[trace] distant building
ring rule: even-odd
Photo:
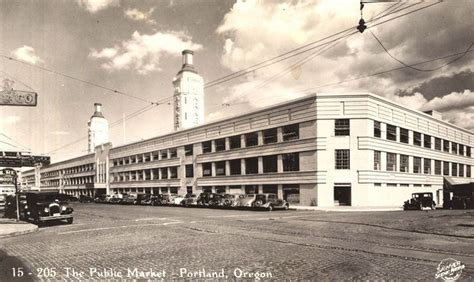
[[[160,136],[117,147],[98,146],[95,153],[40,168],[43,189],[57,189],[58,184],[63,185],[64,191],[69,194],[120,193],[138,192],[183,194],[210,191],[218,193],[246,194],[261,193],[274,193],[295,205],[336,206],[340,205],[363,206],[400,206],[415,192],[433,192],[437,206],[443,205],[443,198],[446,194],[443,184],[447,182],[455,184],[470,183],[472,179],[474,133],[442,120],[439,115],[432,115],[410,109],[373,94],[334,94],[318,93],[310,96]],[[35,171],[27,171],[22,175],[34,184]]]
[[[94,152],[95,147],[109,142],[109,126],[108,122],[103,115],[101,111],[101,103],[94,103],[95,111],[91,117],[88,123],[88,152],[90,153]]]
[[[183,58],[183,64],[181,69],[173,80],[174,92],[174,129],[176,130],[185,129],[200,125],[204,123],[204,82],[202,77],[196,71],[193,64],[193,51],[189,50],[185,50],[182,52]]]

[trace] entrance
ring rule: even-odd
[[[334,189],[334,205],[337,206],[350,206],[351,204],[351,187],[350,185],[348,186],[335,186]]]

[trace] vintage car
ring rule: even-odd
[[[222,202],[222,206],[226,207],[230,207],[235,206],[235,204],[237,200],[237,196],[233,194],[224,194],[223,200]]]
[[[256,198],[256,194],[248,194],[244,195],[239,195],[238,199],[236,200],[235,207],[246,207],[248,208],[253,207],[253,202],[254,202]]]
[[[49,191],[29,191],[19,193],[19,209],[20,219],[25,220],[31,220],[36,223],[40,223],[48,221],[53,221],[66,220],[70,225],[73,221],[73,208],[69,207],[63,199],[66,199],[65,195],[57,192]],[[8,216],[16,216],[16,200],[13,195],[9,201],[8,210]]]
[[[165,205],[169,205],[174,202],[173,201],[174,197],[170,194],[160,194],[155,196],[153,200],[152,205],[156,206]]]
[[[96,195],[94,199],[94,202],[97,203],[106,203],[107,201],[107,195],[105,194],[99,194],[101,195]]]
[[[253,203],[253,207],[266,209],[270,211],[274,209],[285,209],[285,210],[289,209],[289,205],[285,200],[281,199],[278,198],[276,194],[268,193],[264,194],[257,194]]]
[[[180,205],[184,205],[185,203],[185,195],[176,195],[173,199],[172,204],[176,206]]]
[[[186,206],[193,206],[197,205],[198,196],[195,194],[186,194],[184,202],[185,207]]]
[[[137,200],[137,204],[144,205],[151,205],[155,196],[150,194],[140,194],[140,195]]]
[[[436,204],[433,199],[433,193],[429,192],[422,192],[418,193],[412,193],[412,198],[409,200],[405,201],[403,206],[404,210],[421,210],[426,207],[430,208],[433,210],[436,208]]]
[[[124,194],[121,199],[120,204],[125,205],[132,205],[136,204],[137,199],[138,195],[135,193],[132,193],[128,194]]]
[[[86,195],[80,195],[79,198],[79,202],[84,203],[90,203],[94,201],[95,200],[91,197]],[[70,200],[71,198],[69,195],[67,199]]]
[[[202,206],[209,206],[211,202],[213,199],[217,194],[208,192],[201,192],[197,199],[197,205]]]

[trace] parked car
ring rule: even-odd
[[[143,205],[151,205],[155,196],[150,194],[142,194],[142,195],[138,200],[138,204]]]
[[[94,201],[96,203],[106,203],[107,201],[107,195],[103,194],[99,194],[101,195],[96,195]]]
[[[137,194],[135,193],[132,193],[128,194],[124,194],[121,199],[120,204],[125,205],[131,205],[136,204],[137,196]]]
[[[173,199],[173,200],[172,204],[176,206],[180,205],[184,205],[185,203],[185,195],[176,195]]]
[[[86,195],[80,195],[79,198],[79,202],[84,203],[90,203],[94,201],[95,200],[91,197]],[[68,200],[71,199],[70,195],[69,197],[68,195]]]
[[[262,208],[272,211],[270,210],[277,209],[285,209],[285,210],[289,209],[289,205],[285,200],[281,199],[278,198],[276,194],[268,193],[264,193],[266,194],[257,194],[253,203],[253,206],[258,208]]]
[[[254,202],[256,198],[256,194],[247,194],[243,195],[239,195],[238,199],[236,201],[235,207],[246,207],[248,208],[253,206],[253,202]]]
[[[153,200],[152,205],[156,206],[163,205],[168,205],[172,203],[174,198],[172,195],[168,194],[159,194],[158,196],[157,194]]]
[[[195,194],[186,194],[185,199],[184,205],[187,206],[192,206],[197,205],[198,196]]]
[[[197,205],[202,206],[209,206],[210,203],[215,196],[217,194],[213,193],[207,192],[202,192],[198,197],[197,201]]]
[[[224,196],[224,194],[215,194],[209,200],[209,202],[208,206],[211,207],[217,207],[222,206],[225,199]]]
[[[224,198],[222,204],[222,206],[227,207],[231,207],[235,206],[235,204],[237,200],[237,195],[231,194],[224,194]]]
[[[36,223],[40,223],[48,221],[55,221],[66,220],[69,224],[73,223],[73,208],[69,207],[65,201],[61,200],[65,198],[64,195],[57,192],[47,191],[29,191],[19,193],[19,209],[20,219],[25,220],[31,220]],[[14,194],[9,200],[7,214],[12,217],[16,216],[16,200]]]
[[[436,204],[433,199],[433,193],[429,192],[422,192],[420,193],[412,193],[412,198],[409,200],[405,201],[403,206],[405,211],[406,210],[421,210],[426,207],[428,207],[434,210],[436,206]]]

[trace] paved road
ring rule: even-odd
[[[203,278],[207,275],[223,275],[230,279],[257,276],[278,279],[328,279],[332,280],[353,279],[412,279],[433,280],[440,261],[447,258],[459,259],[465,266],[460,279],[468,281],[474,279],[474,254],[473,213],[462,211],[346,213],[334,212],[290,211],[260,212],[169,207],[125,206],[76,203],[75,207],[75,220],[73,225],[63,224],[43,227],[36,233],[0,240],[0,280],[12,280],[12,267],[25,273],[21,280],[73,279],[140,278],[146,277],[154,279],[187,277]],[[455,220],[467,224],[456,224],[456,230],[445,233],[441,232]],[[433,222],[438,222],[443,229],[432,228]]]

